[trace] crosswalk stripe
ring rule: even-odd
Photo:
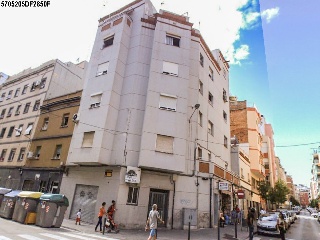
[[[13,240],[4,236],[0,236],[0,240]]]
[[[94,238],[102,239],[107,240],[118,240],[120,239],[110,238],[106,237],[106,235],[102,236],[95,235],[93,234],[81,233],[81,235],[88,236]]]
[[[59,236],[49,233],[41,233],[39,234],[50,238],[61,240],[70,240],[72,239],[61,237],[63,236]]]
[[[35,236],[28,235],[26,234],[21,234],[23,235],[18,235],[19,237],[30,240],[46,240],[44,239],[35,237]]]
[[[88,240],[92,240],[92,238],[85,237],[77,234],[65,233],[60,232],[59,234],[65,235],[70,237],[74,237],[78,239]]]

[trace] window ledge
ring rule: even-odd
[[[126,205],[137,206],[138,206],[138,203],[126,203]]]
[[[167,152],[156,150],[154,151],[157,152],[162,153],[169,154],[173,155],[173,152]]]

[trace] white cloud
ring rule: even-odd
[[[277,7],[275,8],[268,9],[264,10],[261,14],[261,17],[265,18],[267,23],[270,23],[273,18],[279,15],[279,7]]]

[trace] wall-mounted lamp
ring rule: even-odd
[[[194,108],[193,106],[194,110],[191,115],[189,119],[189,124],[190,122],[190,121],[194,113],[198,108],[199,110],[200,104],[196,103],[198,104],[195,104]]]
[[[112,177],[112,170],[105,170],[105,177]]]
[[[23,169],[21,168],[17,169],[19,170],[19,174],[22,175],[23,173]]]

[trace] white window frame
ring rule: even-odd
[[[163,74],[166,74],[172,76],[178,76],[179,72],[179,65],[175,63],[164,61],[163,62]]]
[[[162,93],[160,94],[159,103],[159,108],[163,110],[176,111],[177,105],[177,96],[170,95]]]
[[[180,42],[181,38],[177,36],[172,35],[167,33],[166,36],[165,42],[168,46],[169,45],[177,47],[180,47]]]
[[[96,76],[100,76],[106,74],[107,74],[109,66],[109,61],[107,62],[103,62],[105,63],[98,64]]]
[[[25,131],[25,134],[23,135],[30,135],[33,127],[33,123],[29,123]]]
[[[98,92],[100,93],[97,93],[90,95],[90,107],[89,107],[90,109],[100,107],[101,103],[101,101],[103,93],[102,92]]]
[[[170,154],[173,154],[174,144],[174,137],[170,136],[163,135],[159,134],[157,134],[156,139],[156,151],[159,152]]]

